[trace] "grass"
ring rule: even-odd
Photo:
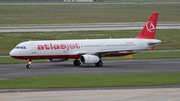
[[[179,0],[162,0],[164,1],[160,0],[102,0],[105,2],[115,2],[128,3],[140,3],[153,2],[151,3],[158,2],[179,2]]]
[[[52,40],[77,39],[86,39],[101,38],[99,39],[106,38],[129,38],[137,36],[140,31],[141,30],[126,30],[128,31],[122,30],[114,30],[112,31],[83,31],[65,32],[26,32],[8,33],[0,33],[0,55],[5,55],[9,54],[10,50],[14,48],[17,44],[24,41],[33,40]],[[157,30],[156,38],[162,40],[163,42],[167,42],[168,43],[163,43],[160,45],[156,47],[156,49],[167,50],[176,49],[180,49],[179,45],[180,43],[180,29],[165,29],[163,30]]]
[[[51,76],[47,76],[28,78],[22,78],[6,80],[1,80],[0,85],[0,89],[22,89],[41,88],[75,88],[94,87],[113,87],[132,86],[146,86],[161,85],[176,84],[180,84],[180,73],[160,73],[156,74],[85,74],[71,75]]]
[[[63,25],[63,24],[67,25],[71,24],[98,23],[112,23],[133,22],[145,22],[152,12],[158,12],[160,13],[159,20],[161,22],[180,22],[180,14],[179,10],[180,8],[179,4],[126,4],[79,4],[75,3],[75,4],[70,3],[66,4],[62,3],[57,3],[53,5],[51,4],[41,4],[37,5],[27,4],[22,5],[17,3],[16,5],[6,4],[0,6],[0,26],[6,26],[27,25]]]
[[[132,60],[133,59],[153,59],[168,58],[180,58],[180,52],[140,52],[142,53],[137,53],[131,56],[133,56]],[[27,63],[27,60],[20,60],[12,58],[0,58],[0,64],[5,64],[20,63],[25,63],[23,64]],[[123,57],[103,57],[103,61],[110,60],[126,60],[124,59],[129,60],[131,59],[126,59],[124,55]],[[42,59],[44,60],[33,60],[33,63],[38,62],[49,62],[45,59],[46,60]],[[67,60],[70,62],[71,62],[74,60],[72,59]]]
[[[132,55],[134,57],[131,59],[153,59],[168,58],[180,58],[180,52],[139,52],[141,53],[137,53]],[[127,58],[124,57],[107,57],[103,58],[103,60],[123,60]]]
[[[100,3],[105,2],[112,3],[116,2],[123,3],[142,3],[153,2],[151,3],[158,2],[163,2],[167,3],[172,2],[179,2],[179,0],[162,0],[164,1],[160,0],[97,0],[97,2],[102,2]],[[41,0],[36,1],[38,0],[25,0],[27,1],[21,0],[3,0],[1,1],[0,2],[7,2],[12,3],[10,2],[17,3],[59,3],[57,2],[62,3],[63,3],[64,0],[45,0],[47,1]]]

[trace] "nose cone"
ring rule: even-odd
[[[12,57],[17,55],[14,49],[10,51],[9,55]]]

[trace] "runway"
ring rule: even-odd
[[[25,77],[33,77],[38,76],[53,75],[72,74],[110,74],[114,73],[118,74],[137,73],[152,73],[171,72],[180,72],[180,67],[179,69],[180,63],[180,58],[175,58],[173,59],[155,59],[135,60],[128,60],[108,61],[103,61],[104,65],[103,67],[95,67],[94,64],[86,65],[82,65],[79,67],[73,66],[72,62],[68,62],[48,63],[33,63],[31,69],[28,69],[25,67],[26,63],[22,64],[8,64],[0,65],[0,79],[18,78]]]
[[[178,84],[176,85],[153,86],[135,87],[112,87],[106,88],[102,87],[98,88],[83,88],[49,89],[20,89],[4,90],[0,90],[0,96],[1,94],[0,100],[5,101],[60,101],[58,100],[67,101],[93,101],[91,100],[100,101],[146,101],[144,100],[153,101],[180,101],[180,85]],[[30,77],[47,75],[51,75],[74,74],[103,74],[116,73],[120,74],[124,73],[151,73],[174,72],[180,72],[180,67],[179,69],[180,62],[180,58],[175,58],[173,59],[156,59],[134,60],[128,60],[108,61],[104,61],[104,67],[94,67],[94,65],[83,65],[79,67],[73,66],[71,62],[49,63],[34,63],[32,69],[26,69],[25,64],[8,64],[0,65],[0,78],[3,79],[15,78],[26,77]]]
[[[90,25],[74,26],[27,26],[11,27],[0,27],[0,32],[44,32],[61,31],[85,31],[90,30],[88,31],[93,30],[128,30],[143,29],[141,28],[145,25],[143,24],[126,24],[122,25]],[[157,29],[180,29],[180,24],[158,24],[157,27]]]
[[[66,91],[53,91],[27,92],[23,92],[5,93],[0,93],[1,95],[0,100],[3,101],[45,101],[179,101],[180,99],[180,88],[159,88],[157,89],[124,89],[118,90],[120,89],[102,90],[97,89],[95,90],[84,90]]]

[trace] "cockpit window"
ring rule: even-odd
[[[15,49],[26,49],[26,47],[24,46],[16,46]]]

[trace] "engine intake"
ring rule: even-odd
[[[88,54],[80,56],[80,60],[83,64],[87,64],[90,63],[88,64],[95,63],[99,62],[99,60],[100,60],[98,56],[94,55],[86,55]]]

